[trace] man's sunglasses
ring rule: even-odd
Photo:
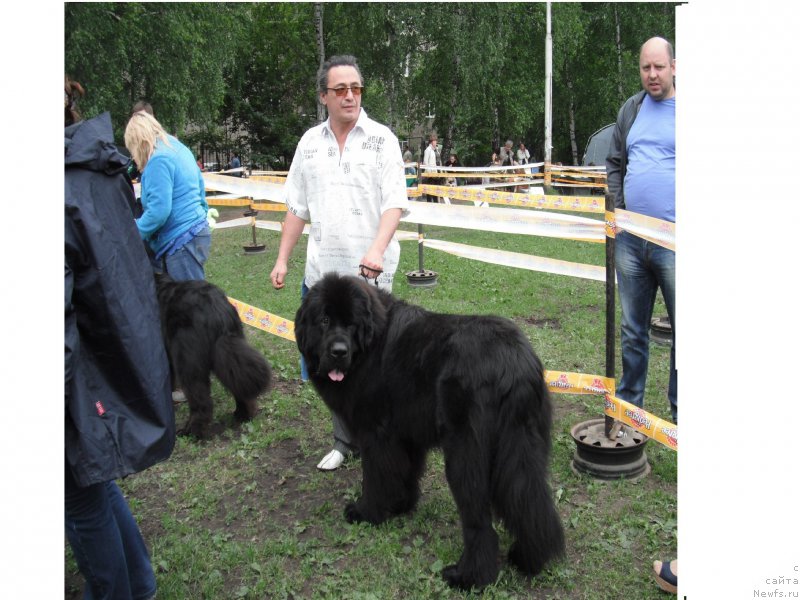
[[[360,96],[363,90],[363,86],[351,86],[349,87],[345,87],[327,88],[326,87],[327,91],[334,91],[337,97],[342,97],[346,96],[348,90],[352,91],[353,96]]]

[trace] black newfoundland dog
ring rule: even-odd
[[[170,363],[173,388],[182,387],[189,406],[190,417],[178,433],[203,438],[207,436],[213,413],[210,376],[212,372],[233,395],[236,403],[235,417],[241,421],[253,419],[257,411],[256,397],[269,388],[271,381],[271,369],[264,356],[247,343],[240,318],[222,290],[207,281],[175,281],[165,274],[156,274],[156,285],[161,317],[162,332]]]
[[[328,275],[311,288],[296,315],[295,330],[298,346],[307,361],[311,380],[327,405],[345,421],[361,451],[363,475],[361,498],[345,507],[348,522],[366,521],[375,524],[415,508],[428,450],[437,445],[443,449],[446,476],[461,517],[464,549],[458,562],[442,570],[448,585],[464,589],[480,588],[495,581],[498,573],[498,537],[492,525],[493,510],[514,538],[507,559],[528,575],[537,575],[549,560],[564,554],[564,535],[548,483],[551,406],[541,363],[523,334],[510,320],[496,317],[436,314],[408,304],[356,278]]]

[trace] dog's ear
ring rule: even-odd
[[[314,317],[320,312],[320,302],[318,292],[312,288],[303,299],[295,317],[295,337],[298,349],[305,359],[309,372],[316,372],[319,360],[320,332]]]
[[[378,290],[362,281],[354,290],[354,313],[359,316],[355,319],[358,325],[356,334],[359,347],[365,350],[383,331],[386,324],[386,309],[380,300]]]

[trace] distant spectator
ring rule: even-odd
[[[513,155],[513,140],[507,140],[504,146],[500,150],[499,156],[501,164],[504,166],[511,166],[515,164],[515,161]]]
[[[460,167],[461,165],[456,154],[452,152],[444,166],[447,167]],[[449,177],[447,180],[447,185],[452,186],[457,186],[462,184],[461,179],[454,177]]]
[[[424,153],[423,164],[427,166],[434,166],[441,165],[440,151],[438,148],[438,137],[436,133],[432,133],[429,138],[429,144]],[[426,201],[430,203],[435,203],[439,202],[438,196],[433,195],[426,195]],[[435,186],[438,182],[432,179],[424,180],[423,181]],[[426,169],[425,173],[435,173],[437,169]]]
[[[198,167],[201,171],[205,171],[205,168],[200,154],[198,154],[196,158],[196,162],[198,166]]]
[[[491,156],[490,163],[486,166],[491,167],[501,166],[501,161],[499,151],[498,149],[494,149]],[[485,177],[481,180],[483,184],[487,184],[495,180],[495,178]]]
[[[414,165],[412,164],[413,160],[413,156],[410,150],[406,150],[403,156],[403,161],[405,165],[406,185],[408,187],[412,187],[416,185],[417,181],[417,171]],[[413,178],[409,177],[413,175]]]
[[[229,169],[237,169],[241,167],[241,162],[236,152],[234,152],[233,157],[230,162]],[[242,175],[241,171],[238,171],[231,174],[237,177],[241,177]]]
[[[517,154],[517,160],[518,164],[522,165],[530,163],[530,153],[526,147],[524,143],[520,142],[518,147]]]

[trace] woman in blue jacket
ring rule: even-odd
[[[143,213],[136,221],[139,232],[154,254],[154,269],[158,272],[167,271],[174,280],[204,280],[204,265],[209,255],[211,235],[207,220],[208,208],[203,177],[191,151],[176,138],[168,134],[153,116],[140,110],[132,115],[125,132],[125,144],[141,172],[141,198]]]

